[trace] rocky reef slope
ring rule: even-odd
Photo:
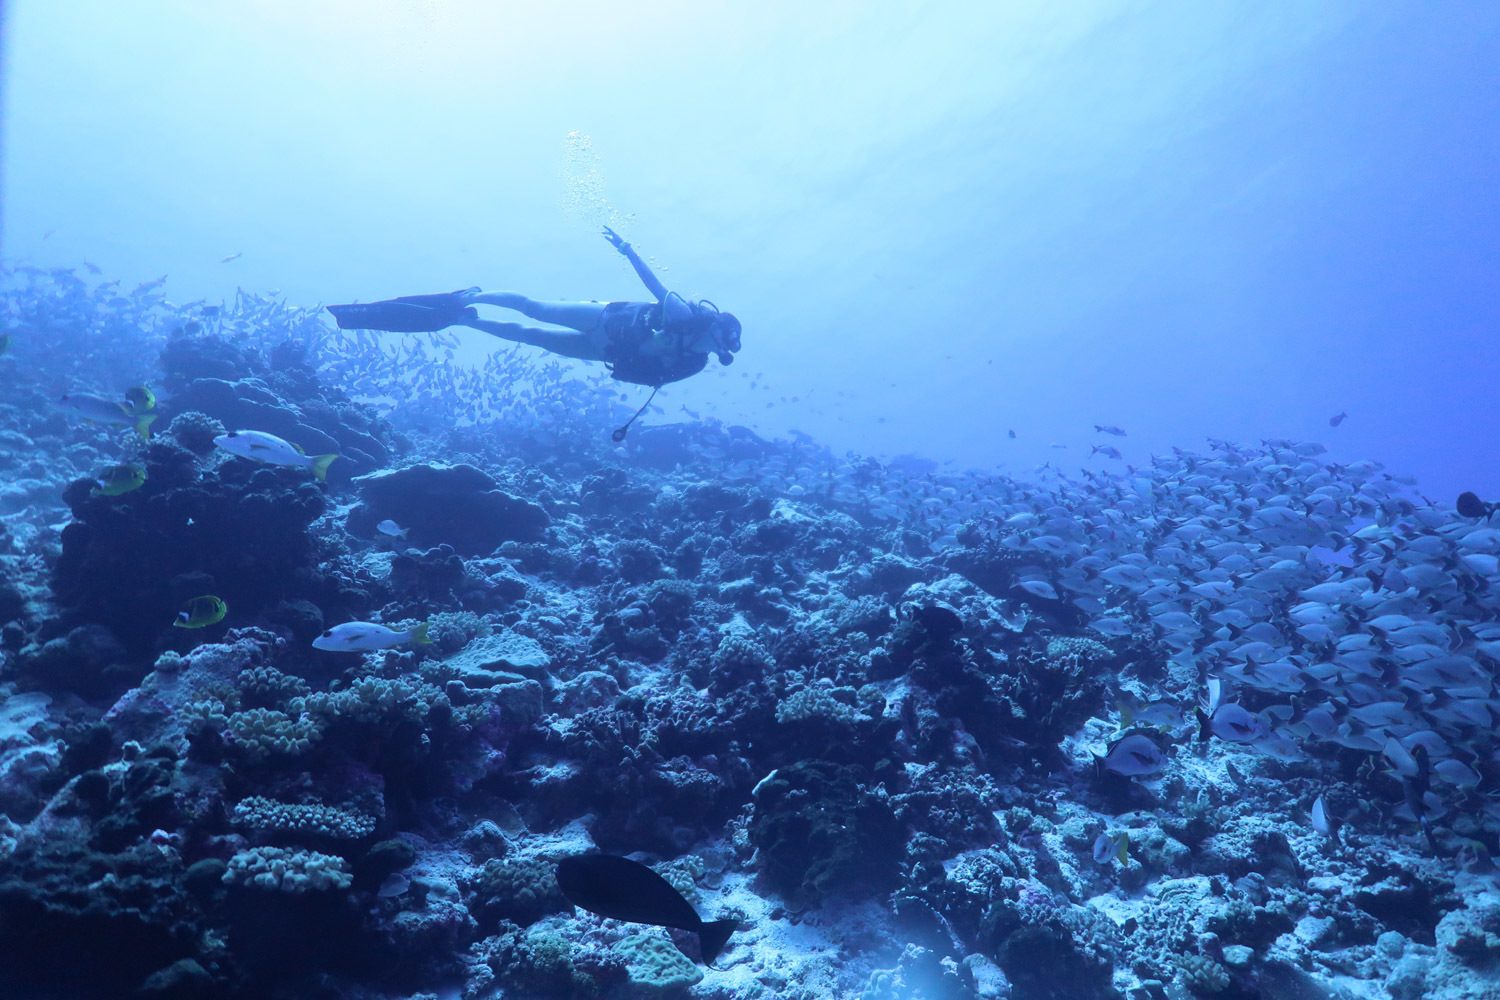
[[[923,472],[708,423],[639,427],[622,449],[608,441],[623,406],[607,390],[511,352],[472,372],[447,365],[445,335],[385,339],[332,332],[315,315],[257,298],[182,306],[63,270],[4,273],[0,467],[0,993],[30,997],[700,998],[1485,997],[1500,995],[1494,675],[1500,664],[1500,530],[1420,495],[1373,463],[1331,464],[1316,444],[1219,442],[1084,478]],[[694,936],[603,919],[571,908],[554,880],[556,859],[597,849],[647,861],[709,918],[742,922],[713,969],[694,963]],[[304,469],[256,464],[214,448],[224,430],[263,430],[336,460],[324,484]],[[64,392],[117,397],[139,382],[158,390],[151,439],[58,408]],[[427,630],[431,643],[349,654],[314,648],[320,633],[354,619]],[[175,628],[185,604],[209,594],[225,602],[223,620]],[[118,464],[144,470],[139,488],[114,493],[99,477]]]

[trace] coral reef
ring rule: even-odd
[[[500,489],[494,478],[472,466],[429,463],[370,473],[355,480],[363,501],[349,514],[349,530],[368,537],[374,534],[376,523],[390,518],[402,526],[413,544],[447,544],[463,554],[488,555],[506,541],[526,541],[538,538],[551,522],[542,506]]]
[[[607,432],[629,415],[611,394],[523,353],[497,353],[479,369],[446,364],[451,334],[402,335],[398,352],[278,302],[243,293],[232,304],[173,306],[148,287],[129,295],[66,270],[0,273],[15,340],[39,332],[58,344],[15,368],[0,418],[0,910],[0,994],[42,997],[529,997],[938,1000],[1075,997],[1490,997],[1500,981],[1493,679],[1500,662],[1500,546],[1491,523],[1429,503],[1373,463],[1334,463],[1316,445],[1279,441],[1175,451],[1125,475],[1009,477],[831,453],[808,440],[769,440],[709,421],[639,427],[616,449]],[[599,917],[562,895],[555,862],[597,850],[646,862],[704,919],[737,922],[714,966],[697,964],[692,920],[670,929]],[[63,392],[115,393],[159,375],[163,390],[153,438],[64,418],[47,402]],[[258,428],[343,457],[330,481],[217,453],[211,438],[224,428]],[[312,647],[322,630],[357,619],[425,633],[429,641],[345,654]],[[228,604],[223,622],[174,628],[185,601],[211,593]],[[139,487],[107,496],[96,477],[120,463],[145,468]]]
[[[872,788],[872,774],[855,765],[838,765],[823,761],[806,761],[775,770],[756,787],[749,833],[769,885],[802,903],[841,895],[888,890],[895,882],[902,843],[902,828],[887,797]]]

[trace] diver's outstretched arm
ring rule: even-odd
[[[634,251],[633,247],[609,227],[605,226],[603,230],[604,237],[623,255],[627,258],[646,287],[659,302],[665,301],[668,291],[638,254]]]

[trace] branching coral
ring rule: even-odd
[[[298,894],[347,890],[353,882],[347,863],[340,857],[307,850],[289,850],[272,847],[257,847],[238,852],[231,858],[222,879],[225,884],[259,890]]]
[[[255,831],[294,836],[309,836],[334,840],[358,840],[370,836],[376,828],[376,818],[361,813],[316,803],[300,804],[279,802],[262,796],[252,796],[237,803],[233,811],[236,824]]]

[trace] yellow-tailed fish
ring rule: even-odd
[[[150,426],[159,415],[153,411],[137,412],[131,403],[87,394],[69,394],[62,397],[61,402],[63,406],[92,421],[114,425],[132,427],[142,439],[149,438]]]
[[[285,440],[265,432],[249,430],[228,431],[212,439],[217,446],[233,455],[272,465],[311,470],[318,480],[325,480],[329,465],[340,456],[332,453],[310,457],[297,446]]]
[[[133,413],[142,414],[155,409],[157,400],[151,389],[145,385],[140,385],[127,390],[125,398]]]

